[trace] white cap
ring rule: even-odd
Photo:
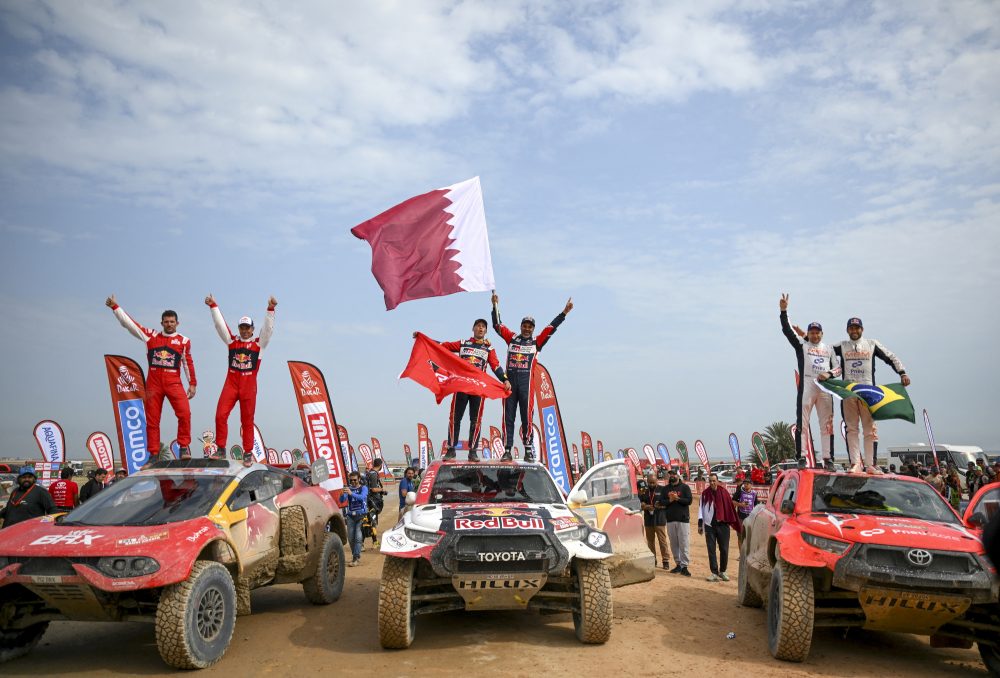
[[[253,319],[248,316],[244,316],[239,319],[238,325],[246,325],[253,326],[254,324]]]

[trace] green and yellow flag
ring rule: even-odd
[[[905,387],[899,383],[880,385],[874,385],[862,384],[838,380],[829,379],[825,381],[815,381],[821,389],[841,399],[858,398],[865,402],[874,420],[901,419],[915,424],[915,415],[914,408]]]

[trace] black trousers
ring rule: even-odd
[[[531,388],[530,379],[511,377],[512,390],[504,402],[504,448],[509,451],[514,445],[514,426],[515,416],[519,410],[521,419],[520,436],[523,443],[526,447],[532,444],[533,438],[533,431],[531,427]]]
[[[714,525],[704,524],[704,530],[708,552],[709,563],[711,572],[716,575],[726,572],[728,563],[729,546],[731,529],[729,525],[725,523],[717,523]],[[716,554],[716,546],[718,546],[718,562]]]
[[[470,452],[478,450],[480,442],[480,434],[483,410],[482,403],[482,397],[459,392],[453,395],[449,431],[449,449],[453,451],[459,439],[461,424],[467,406],[470,416],[469,444],[468,448]]]

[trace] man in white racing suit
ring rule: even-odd
[[[890,365],[901,378],[903,386],[909,386],[911,381],[900,359],[877,340],[863,338],[863,325],[860,318],[855,317],[848,320],[847,331],[850,338],[833,346],[843,368],[843,378],[850,383],[875,385],[875,371],[874,358],[878,358]],[[875,462],[877,430],[867,405],[859,397],[842,400],[842,414],[847,430],[847,444],[853,472],[882,473]],[[859,420],[863,430],[864,444],[863,466],[859,448]]]
[[[816,321],[808,325],[805,341],[799,337],[790,325],[787,317],[788,295],[784,293],[779,303],[781,328],[783,333],[796,352],[799,377],[797,390],[795,443],[797,459],[802,463],[803,440],[809,435],[809,424],[811,412],[815,408],[818,418],[823,464],[826,468],[833,470],[832,452],[834,435],[833,420],[833,397],[818,387],[814,381],[823,381],[832,377],[839,377],[841,373],[840,360],[836,355],[833,348],[822,343],[822,326]]]

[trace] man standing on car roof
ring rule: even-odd
[[[469,410],[470,420],[468,461],[478,461],[478,450],[484,406],[483,397],[460,392],[456,392],[452,396],[449,421],[447,450],[442,460],[450,460],[455,458],[455,448],[458,443],[461,425],[466,408]],[[473,334],[471,338],[461,341],[439,342],[442,347],[457,354],[478,369],[485,372],[488,365],[492,369],[498,380],[503,383],[507,393],[511,393],[511,385],[501,366],[489,340],[485,337],[488,327],[486,319],[477,319],[472,326]]]
[[[21,522],[55,512],[56,506],[49,492],[43,487],[37,484],[37,479],[33,466],[23,466],[20,470],[17,480],[17,487],[13,490],[8,499],[8,503],[0,511],[0,518],[3,522],[3,527],[7,528]]]
[[[241,317],[238,324],[238,336],[231,332],[213,296],[209,294],[204,301],[210,308],[215,328],[228,349],[228,374],[218,401],[215,420],[216,426],[216,443],[219,449],[225,450],[228,433],[228,419],[236,403],[240,402],[240,413],[243,450],[252,450],[254,446],[254,420],[257,391],[257,377],[260,365],[260,355],[269,343],[274,327],[274,312],[277,302],[272,295],[269,299],[263,327],[258,337],[254,338],[254,320],[248,316]]]
[[[795,446],[797,459],[802,463],[803,437],[807,435],[811,412],[815,407],[818,417],[823,465],[829,470],[834,470],[832,453],[834,436],[833,417],[833,396],[816,386],[815,380],[824,381],[829,378],[841,376],[840,362],[833,348],[822,343],[823,330],[819,322],[812,322],[808,325],[805,341],[796,335],[788,320],[787,313],[789,294],[783,294],[779,303],[781,328],[783,333],[795,351],[799,376],[797,388]]]
[[[164,397],[168,400],[173,408],[178,421],[177,441],[181,448],[188,448],[191,440],[190,425],[191,414],[189,400],[196,395],[196,378],[191,350],[191,341],[176,331],[179,324],[177,313],[172,310],[165,310],[161,315],[162,332],[141,326],[117,304],[113,293],[105,302],[113,311],[120,324],[134,336],[146,344],[148,365],[144,405],[147,419],[147,449],[156,452],[160,450],[160,421]],[[180,376],[182,370],[186,372],[189,386],[185,393]]]
[[[520,433],[525,449],[524,461],[534,462],[533,433],[531,426],[532,408],[531,382],[532,370],[537,353],[542,349],[573,307],[572,298],[568,300],[563,310],[535,338],[534,334],[535,324],[534,318],[527,316],[522,319],[519,334],[515,334],[501,322],[498,305],[499,299],[495,292],[492,296],[492,313],[493,329],[508,343],[507,373],[511,386],[511,394],[505,399],[504,406],[503,431],[505,452],[501,459],[505,461],[512,460],[511,450],[514,442],[514,426],[515,416],[519,409],[521,421]]]
[[[859,317],[851,317],[847,323],[848,339],[832,346],[843,367],[843,378],[850,383],[875,385],[875,357],[890,365],[901,378],[902,385],[907,388],[912,382],[899,358],[877,340],[863,337],[863,324]],[[848,450],[852,465],[851,472],[866,472],[881,475],[881,469],[875,464],[877,429],[867,404],[861,398],[849,398],[841,402],[842,416],[846,424]],[[859,423],[863,430],[864,446],[863,466],[859,445]]]

